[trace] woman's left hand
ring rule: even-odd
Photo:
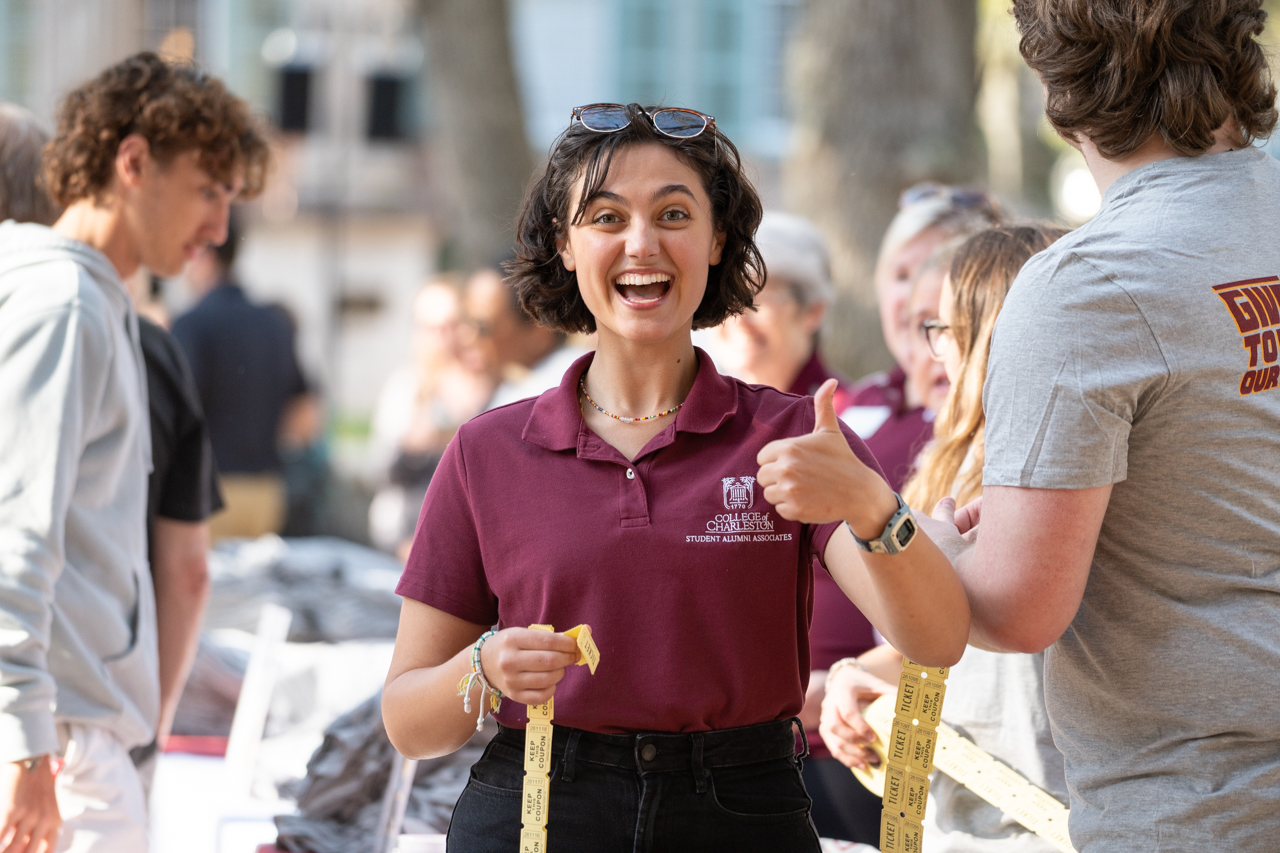
[[[757,480],[763,488],[764,498],[774,505],[780,515],[789,520],[817,524],[843,520],[849,521],[858,535],[870,538],[878,535],[886,522],[897,509],[896,499],[884,480],[856,457],[840,427],[833,400],[837,384],[833,378],[822,385],[814,397],[815,425],[811,434],[769,442],[756,456],[760,467]]]

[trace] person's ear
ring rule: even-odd
[[[122,187],[130,189],[136,188],[143,179],[143,173],[151,163],[152,159],[149,142],[143,135],[135,133],[127,136],[119,144],[115,160],[115,177]]]
[[[554,220],[557,226],[556,249],[561,258],[565,269],[572,272],[576,270],[576,260],[570,243],[564,230],[558,227],[558,220]]]
[[[719,264],[721,260],[724,247],[727,240],[727,234],[722,230],[716,230],[713,236],[713,240],[711,252],[709,260],[709,265],[714,266]]]
[[[821,302],[817,302],[809,306],[802,308],[802,317],[803,327],[807,333],[811,335],[817,333],[822,324],[826,309],[826,305]]]

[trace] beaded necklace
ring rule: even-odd
[[[638,417],[624,417],[609,412],[594,401],[587,392],[585,388],[585,372],[580,379],[579,386],[581,394],[594,409],[607,416],[627,424],[643,422],[657,419],[676,412],[683,406],[683,402],[669,409],[650,416]]]

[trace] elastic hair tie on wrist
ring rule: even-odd
[[[470,713],[471,709],[470,693],[475,684],[479,683],[481,687],[481,698],[476,726],[476,732],[482,731],[484,718],[488,712],[496,713],[500,708],[504,694],[496,688],[490,685],[483,673],[480,658],[482,646],[490,638],[496,635],[496,630],[490,629],[481,635],[473,645],[471,653],[471,671],[460,680],[457,693],[464,698],[464,713]],[[487,693],[489,709],[485,709],[484,697]]]

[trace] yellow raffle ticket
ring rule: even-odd
[[[522,795],[522,829],[520,839],[520,853],[546,853],[551,755],[553,731],[554,697],[543,704],[528,706],[524,763],[525,774]],[[591,673],[595,672],[600,660],[600,653],[593,640],[590,627],[583,623],[563,633],[576,640],[580,656],[575,665],[587,665]],[[555,632],[551,625],[530,625],[531,630]]]
[[[934,766],[1066,853],[1075,853],[1067,832],[1068,809],[1055,798],[940,721],[941,700],[945,692],[946,668],[926,668],[905,660],[897,696],[885,695],[864,709],[864,717],[880,739],[869,746],[882,757],[880,766],[853,772],[868,789],[883,796],[881,849],[884,853],[921,850],[921,827],[928,790],[928,770]]]

